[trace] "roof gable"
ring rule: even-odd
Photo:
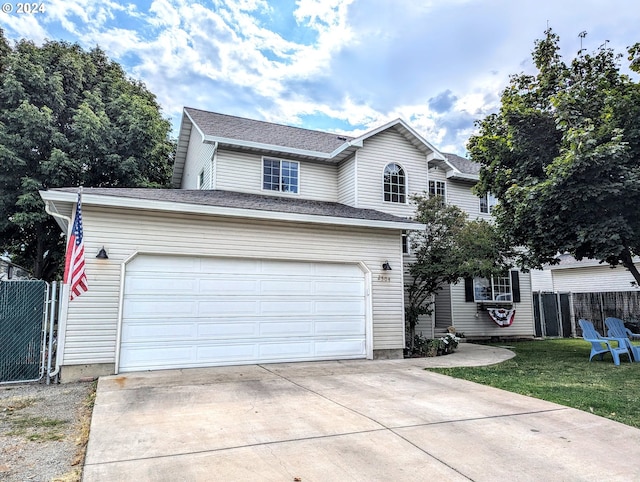
[[[426,155],[428,160],[438,160],[446,162],[445,156],[429,143],[404,121],[397,119],[370,131],[356,138],[337,134],[289,126],[206,111],[185,106],[183,113],[178,140],[172,183],[173,187],[180,187],[190,138],[193,128],[200,133],[203,142],[214,144],[219,148],[225,148],[255,152],[267,155],[281,156],[285,155],[301,159],[312,159],[337,164],[351,156],[359,148],[363,146],[364,141],[388,129],[395,128],[409,142]]]

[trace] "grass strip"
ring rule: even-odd
[[[605,355],[603,362],[595,358],[589,363],[590,344],[580,339],[559,339],[522,342],[494,343],[489,345],[505,347],[516,353],[514,358],[495,365],[482,367],[434,368],[429,370],[435,372],[479,383],[552,402],[593,413],[640,429],[640,392],[637,385],[640,380],[640,363],[629,363],[625,354],[621,356],[621,366],[614,366],[610,355]]]

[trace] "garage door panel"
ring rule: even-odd
[[[350,320],[346,319],[338,321],[319,321],[314,324],[316,334],[327,336],[328,335],[345,335],[363,332],[365,328],[363,320],[357,319]]]
[[[287,340],[280,343],[261,343],[259,346],[259,354],[260,358],[270,360],[275,360],[297,358],[310,358],[314,356],[313,347],[313,343],[310,341],[297,341]]]
[[[313,284],[310,282],[306,282],[298,280],[282,279],[263,279],[260,284],[261,288],[259,292],[265,295],[280,295],[285,292],[290,295],[311,295]]]
[[[265,260],[186,258],[175,259],[144,255],[139,257],[131,270],[127,267],[125,283],[119,367],[121,371],[306,360],[345,358],[362,358],[366,356],[365,329],[365,291],[364,274],[357,266],[332,263],[292,262]]]
[[[258,351],[255,345],[246,343],[240,344],[213,344],[204,344],[198,345],[195,349],[196,357],[191,363],[198,366],[206,366],[210,364],[222,364],[229,361],[240,362],[255,359],[258,355]]]
[[[200,339],[217,339],[222,340],[243,337],[256,337],[259,333],[259,324],[257,320],[255,321],[246,320],[241,322],[231,321],[202,322],[198,324],[197,331],[197,337]]]
[[[307,321],[293,320],[289,322],[275,321],[270,321],[264,320],[259,325],[260,335],[264,336],[277,337],[302,336],[306,335],[311,337],[314,333],[314,323]]]
[[[170,315],[179,315],[182,317],[192,316],[196,315],[198,310],[196,301],[186,301],[163,299],[159,299],[133,298],[129,303],[125,303],[123,309],[123,318],[152,318]]]
[[[132,260],[127,266],[127,272],[131,274],[139,272],[182,273],[192,273],[200,270],[201,258],[175,256],[177,257],[170,257],[159,255],[146,255],[139,256]]]
[[[222,294],[231,293],[253,293],[259,288],[259,283],[257,280],[241,279],[225,277],[219,277],[216,279],[201,279],[199,285],[199,292],[205,292]]]
[[[356,265],[348,264],[320,263],[314,264],[314,274],[317,276],[325,276],[331,278],[338,278],[351,277],[355,279],[362,279],[362,270]]]
[[[200,301],[198,304],[198,313],[200,316],[207,317],[209,316],[216,317],[228,315],[240,316],[245,315],[254,315],[258,313],[259,306],[259,302],[240,298],[241,299],[224,299],[213,301]]]
[[[364,282],[360,279],[350,279],[345,281],[331,280],[315,281],[314,292],[319,295],[334,296],[338,296],[342,297],[349,296],[359,297],[364,296],[365,291],[364,286]]]
[[[312,263],[301,263],[281,261],[277,261],[263,260],[261,266],[261,274],[274,275],[284,275],[288,277],[295,276],[312,276],[314,268]]]
[[[345,357],[343,358],[353,357],[353,353],[359,353],[364,356],[365,352],[365,344],[363,340],[355,340],[341,340],[321,341],[315,342],[315,350],[316,356],[326,358],[331,357],[340,358]]]
[[[178,292],[187,294],[192,293],[197,290],[197,280],[190,278],[160,278],[150,275],[144,276],[138,275],[128,277],[127,281],[129,292],[135,294],[156,295],[162,293],[166,293],[173,294]]]
[[[166,318],[154,322],[138,323],[128,323],[123,329],[122,338],[130,342],[144,342],[151,336],[156,340],[193,339],[197,337],[198,328],[196,322],[190,322],[174,323]]]
[[[330,303],[324,302],[315,302],[315,313],[322,315],[358,316],[364,316],[365,312],[364,304],[355,303],[351,300],[338,300],[334,299]]]
[[[300,301],[281,300],[277,301],[264,301],[260,302],[260,312],[267,316],[277,314],[285,314],[285,316],[290,316],[309,315],[313,314],[313,303],[310,301]]]
[[[244,274],[259,274],[261,270],[261,260],[247,259],[239,259],[201,258],[200,269],[202,273],[232,274],[236,275],[241,273]]]
[[[142,344],[134,348],[122,350],[120,359],[123,366],[127,366],[136,369],[142,369],[146,366],[154,367],[166,365],[181,365],[190,363],[193,359],[191,346],[167,346],[159,344]]]

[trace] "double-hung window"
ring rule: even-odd
[[[492,213],[493,209],[497,202],[496,198],[490,193],[486,193],[480,197],[480,213],[488,214]]]
[[[263,190],[277,191],[285,193],[298,193],[299,185],[299,163],[294,161],[287,161],[269,158],[263,158]]]
[[[473,285],[474,301],[498,301],[509,302],[513,301],[511,282],[511,276],[493,276],[490,278],[483,278],[477,277],[473,279]]]
[[[446,200],[446,182],[444,181],[433,180],[429,180],[428,184],[429,192],[430,197],[434,196],[438,196],[442,198],[443,204]]]

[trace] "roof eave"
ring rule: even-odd
[[[195,204],[124,197],[89,194],[85,193],[82,198],[83,205],[89,205],[120,208],[129,208],[162,212],[176,212],[190,214],[197,214],[267,220],[361,227],[402,230],[425,230],[426,226],[418,223],[367,219],[282,212]],[[77,203],[77,194],[68,192],[54,191],[40,191],[40,196],[46,201],[64,203]]]
[[[467,181],[475,182],[479,181],[479,175],[475,174],[465,173],[456,170],[454,171],[448,171],[446,174],[446,178],[449,179]]]

